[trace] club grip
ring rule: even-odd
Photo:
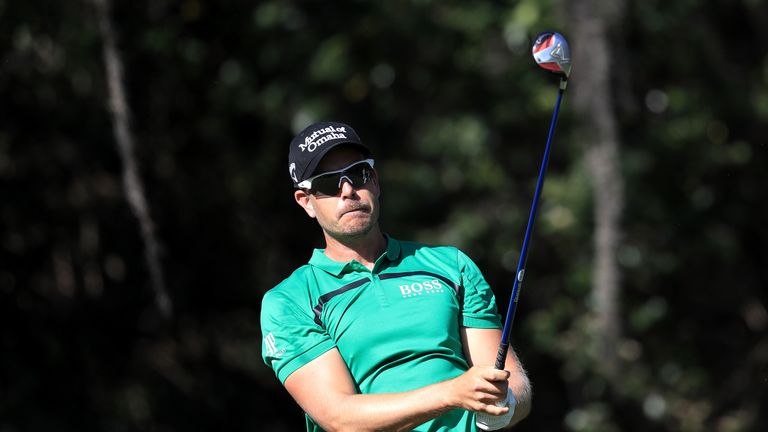
[[[504,370],[509,343],[500,343],[495,364],[495,368],[499,370]]]

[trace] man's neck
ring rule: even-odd
[[[325,233],[326,246],[324,254],[334,261],[343,262],[348,262],[352,260],[358,261],[370,270],[372,269],[376,261],[386,249],[386,240],[377,226],[364,236],[348,239],[340,239],[332,237]]]

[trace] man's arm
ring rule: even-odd
[[[353,381],[343,360],[337,350],[332,349],[293,372],[285,381],[286,389],[306,413],[327,431],[360,431],[391,430],[400,431],[409,430],[454,408],[499,415],[508,412],[508,407],[497,407],[492,403],[506,395],[506,381],[509,377],[509,372],[496,370],[492,367],[474,367],[458,377],[414,390],[400,393],[376,394],[357,394]]]
[[[466,358],[470,366],[494,366],[503,330],[497,329],[465,328],[460,329]],[[519,360],[510,346],[507,355],[504,369],[510,372],[508,384],[518,402],[515,411],[509,426],[516,424],[529,414],[531,407],[531,388],[529,380]],[[502,400],[507,395],[505,390]]]

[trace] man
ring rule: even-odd
[[[350,126],[335,122],[318,122],[307,127],[290,142],[289,172],[296,189],[294,199],[322,228],[327,247],[315,250],[309,262],[264,295],[262,306],[263,358],[306,414],[307,431],[415,430],[420,431],[466,431],[499,429],[520,421],[530,411],[530,384],[514,352],[510,348],[504,371],[493,368],[502,331],[493,293],[475,264],[457,248],[431,246],[397,240],[381,232],[379,224],[380,182],[370,150]]]

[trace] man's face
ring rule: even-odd
[[[338,193],[334,196],[311,193],[301,190],[295,192],[296,201],[303,207],[310,217],[316,218],[324,232],[334,238],[341,240],[365,236],[378,223],[379,213],[378,199],[380,190],[377,176],[374,171],[372,178],[364,185],[353,185],[344,180]],[[353,163],[364,159],[363,155],[354,147],[340,146],[328,152],[319,163],[315,171],[316,174],[342,169]]]

